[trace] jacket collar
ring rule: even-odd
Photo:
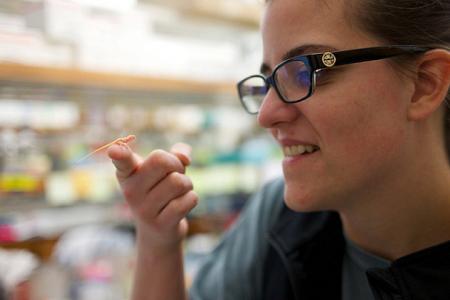
[[[341,283],[342,261],[345,244],[340,217],[336,212],[321,212],[299,213],[291,210],[285,206],[269,234],[269,242],[279,255],[289,276],[294,296],[298,299],[314,299],[339,299],[341,294]],[[450,241],[405,256],[393,262],[388,269],[368,269],[367,274],[371,287],[376,299],[393,299],[397,297],[401,299],[448,299],[450,291]]]
[[[339,299],[335,296],[341,294],[341,267],[344,250],[344,238],[342,232],[342,227],[339,215],[335,212],[317,212],[303,213],[295,212],[286,207],[284,207],[278,220],[274,225],[269,234],[269,241],[284,263],[285,268],[289,275],[294,294],[297,299],[301,294],[303,299]]]

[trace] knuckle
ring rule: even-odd
[[[196,206],[198,202],[198,198],[197,194],[193,191],[190,191],[184,195],[183,196],[180,200],[181,201],[176,201],[173,208],[176,214],[181,217],[186,215]]]
[[[193,187],[191,180],[186,176],[183,174],[177,172],[173,172],[168,175],[168,177],[174,189],[178,192],[184,192],[192,189]]]
[[[192,190],[188,192],[186,196],[189,204],[189,210],[193,209],[196,205],[197,206],[199,199],[198,195],[194,190],[193,192]]]
[[[175,161],[171,154],[163,150],[158,149],[153,151],[152,151],[148,157],[148,162],[151,166],[155,167],[155,166],[167,172],[177,170]]]
[[[182,217],[186,214],[185,207],[184,203],[181,201],[174,201],[171,208],[176,216],[178,217],[176,218],[180,218]]]

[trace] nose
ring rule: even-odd
[[[279,97],[274,88],[270,88],[261,105],[257,118],[259,125],[264,128],[274,128],[277,124],[294,120],[298,115],[298,110],[295,104],[291,104],[283,102]]]

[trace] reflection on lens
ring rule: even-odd
[[[276,71],[275,78],[279,92],[282,94],[285,100],[292,101],[296,101],[302,99],[308,95],[311,84],[311,73],[308,67],[301,61],[290,61],[282,66]]]
[[[242,101],[247,111],[251,113],[256,113],[258,112],[264,98],[267,93],[267,87],[265,81],[262,77],[256,76],[255,77],[251,77],[244,81],[240,86],[240,93]]]
[[[248,112],[252,113],[256,113],[260,110],[259,109],[262,104],[264,97],[264,96],[247,96],[243,98],[244,104]]]

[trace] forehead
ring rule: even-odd
[[[350,14],[348,6],[351,1],[345,0],[272,0],[267,3],[264,15],[262,21],[262,27],[264,63],[272,67],[281,61],[287,52],[295,48],[305,45],[323,45],[327,48],[344,49],[355,48],[359,46],[367,46],[371,43],[367,36],[354,26],[349,18]]]

